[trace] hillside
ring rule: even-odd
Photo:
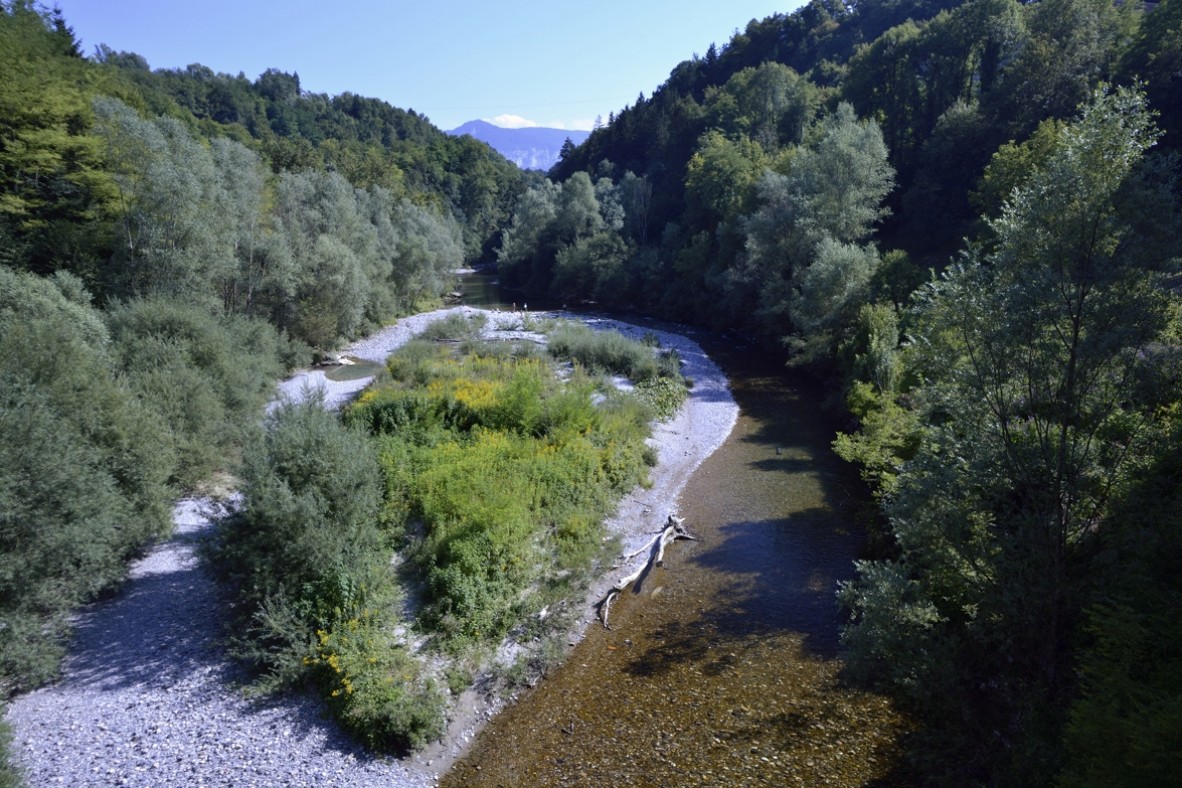
[[[677,65],[656,92],[615,113],[526,193],[504,235],[497,260],[502,281],[551,298],[581,299],[741,333],[827,382],[832,405],[848,420],[833,449],[859,467],[876,500],[873,556],[841,590],[850,675],[888,692],[914,715],[918,727],[908,743],[917,784],[1145,784],[1170,781],[1180,765],[1166,730],[1176,730],[1181,666],[1173,617],[1182,589],[1163,556],[1177,553],[1182,524],[1158,495],[1178,488],[1179,327],[1179,151],[1182,140],[1182,1],[1140,4],[1093,0],[869,0],[852,5],[814,0],[798,11],[753,22],[725,43]]]

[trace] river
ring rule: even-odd
[[[742,412],[726,443],[697,470],[682,496],[680,510],[702,542],[678,542],[638,594],[626,594],[612,609],[612,631],[595,626],[573,650],[567,662],[490,723],[441,784],[505,786],[858,785],[892,783],[906,721],[883,696],[846,686],[838,646],[839,613],[834,596],[838,581],[851,577],[865,537],[854,516],[865,495],[855,472],[828,449],[836,428],[818,406],[823,393],[812,381],[769,363],[764,353],[698,334],[694,336],[726,372]],[[478,306],[498,306],[500,297],[485,274],[483,295],[474,304],[476,288],[465,280],[466,301]]]

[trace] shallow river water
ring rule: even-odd
[[[822,392],[809,381],[768,365],[760,353],[694,334],[729,376],[741,413],[731,437],[695,473],[682,496],[680,510],[702,542],[677,542],[667,551],[665,563],[612,607],[612,630],[594,626],[564,664],[486,726],[467,755],[443,778],[442,785],[537,786],[846,785],[891,784],[903,719],[882,696],[847,687],[840,679],[836,583],[850,576],[864,538],[852,515],[863,495],[855,472],[828,450],[835,428],[817,406]]]

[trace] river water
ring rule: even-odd
[[[675,542],[638,594],[625,594],[612,608],[612,630],[595,626],[573,650],[566,663],[487,725],[469,752],[443,779],[442,785],[534,786],[845,785],[890,784],[898,758],[897,740],[907,724],[886,698],[846,686],[841,677],[835,585],[850,576],[864,539],[854,514],[865,497],[856,473],[828,449],[836,428],[817,405],[824,393],[809,380],[768,363],[766,354],[696,333],[695,337],[727,373],[741,414],[729,439],[695,472],[681,498],[680,510],[702,542]],[[474,305],[497,306],[495,298]]]

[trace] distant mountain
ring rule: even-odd
[[[583,131],[536,127],[516,128],[503,128],[481,120],[473,120],[445,133],[455,136],[469,135],[487,144],[523,169],[549,170],[557,161],[564,142],[569,139],[576,145],[581,144],[591,132]]]

